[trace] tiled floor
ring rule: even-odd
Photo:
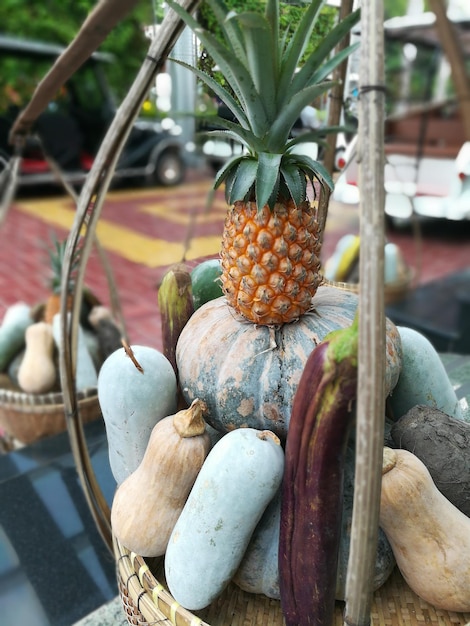
[[[194,265],[194,259],[217,255],[225,208],[223,193],[218,193],[211,209],[206,211],[207,195],[213,179],[208,171],[194,169],[189,172],[186,184],[173,189],[138,189],[110,192],[99,220],[97,235],[106,253],[114,274],[131,342],[161,347],[159,320],[156,296],[158,282],[169,265],[182,259],[185,239],[190,239],[187,261]],[[20,300],[33,303],[46,298],[50,274],[47,248],[52,232],[65,239],[70,229],[74,214],[74,204],[67,195],[44,196],[34,198],[24,196],[17,198],[0,230],[0,319],[8,305]],[[425,283],[470,265],[470,224],[424,225],[419,236],[410,229],[389,231],[387,237],[400,246],[407,262],[416,270],[415,284]],[[359,212],[357,206],[331,202],[329,210],[323,250],[323,261],[330,256],[339,238],[348,232],[357,233],[359,229]],[[97,254],[93,252],[87,267],[86,283],[104,303],[109,304],[109,290],[104,271]]]

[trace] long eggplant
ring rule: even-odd
[[[285,468],[282,486],[281,520],[279,549],[279,568],[281,605],[287,626],[331,626],[334,614],[336,574],[341,532],[345,451],[353,418],[357,382],[358,324],[357,315],[351,327],[331,332],[314,350],[308,358],[295,395],[288,431],[285,455]]]

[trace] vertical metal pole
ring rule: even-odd
[[[185,143],[194,142],[195,126],[194,112],[196,108],[196,91],[197,87],[195,74],[189,70],[175,63],[167,63],[172,83],[171,100],[172,112],[182,130],[182,138]],[[196,59],[194,38],[191,30],[188,27],[184,28],[173,49],[171,57],[182,60],[193,65],[196,65]]]

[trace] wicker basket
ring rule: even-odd
[[[42,438],[60,433],[66,430],[65,413],[64,409],[63,396],[61,392],[35,395],[0,388],[0,426],[9,436],[23,444],[27,445]],[[101,417],[101,413],[96,388],[91,388],[77,393],[81,423],[87,423]]]
[[[384,296],[385,304],[388,305],[398,301],[405,297],[413,287],[415,276],[414,270],[408,266],[404,266],[401,271],[399,278],[393,282],[389,282],[384,285]],[[354,292],[355,293],[359,293],[359,284],[351,282],[341,282],[329,280],[325,278],[323,280],[323,284],[332,286]]]
[[[398,279],[393,282],[389,282],[384,285],[385,303],[386,305],[391,304],[400,300],[403,299],[412,288],[415,278],[415,273],[413,269],[408,266],[404,266]]]
[[[150,626],[156,624],[176,626],[243,626],[250,624],[261,626],[273,626],[284,624],[280,603],[265,596],[249,594],[231,583],[214,603],[196,615],[180,606],[172,597],[164,585],[163,568],[161,559],[146,560],[123,547],[118,540],[114,537],[114,551],[116,559],[119,592],[129,626]],[[387,582],[374,593],[371,609],[371,626],[434,626],[457,625],[462,626],[470,622],[470,613],[460,614],[436,609],[413,593],[403,579],[396,567]],[[337,602],[335,610],[334,626],[344,626],[343,603]]]

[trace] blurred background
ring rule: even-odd
[[[468,0],[385,0],[386,150],[386,241],[395,263],[387,289],[387,315],[398,324],[413,327],[425,334],[439,352],[467,360],[470,353],[470,70],[470,5]],[[53,240],[65,241],[73,222],[77,196],[115,113],[131,87],[167,10],[164,2],[141,2],[113,31],[100,48],[51,100],[24,144],[13,196],[8,200],[7,176],[15,150],[7,141],[12,124],[60,53],[73,39],[96,2],[61,0],[33,3],[22,0],[3,0],[0,6],[0,194],[5,199],[0,216],[0,319],[17,301],[35,305],[46,300],[54,277],[49,254]],[[105,307],[113,307],[106,267],[114,276],[130,342],[162,349],[157,293],[162,277],[171,265],[184,260],[190,269],[203,260],[217,257],[226,207],[223,189],[218,190],[209,204],[215,172],[242,147],[206,133],[218,129],[217,115],[227,116],[217,99],[186,69],[168,60],[147,95],[119,161],[96,231],[106,260],[94,249],[87,266],[85,283]],[[0,462],[0,621],[3,626],[70,626],[116,596],[115,564],[99,535],[80,487],[66,432],[28,444],[5,437]],[[359,55],[351,56],[345,73],[340,122],[345,128],[335,139],[333,169],[336,186],[330,202],[322,252],[325,272],[334,281],[338,258],[359,233],[361,197],[356,145],[360,89]],[[111,501],[115,486],[109,470],[102,423],[95,420],[86,430],[93,465],[107,500]],[[222,79],[204,49],[184,30],[171,55]],[[317,129],[328,123],[331,101],[327,98],[314,102],[303,111],[293,132]],[[326,3],[308,48],[313,48],[338,17],[339,1]],[[283,24],[298,19],[302,1],[283,2]],[[436,23],[435,9],[443,9],[452,26],[450,41]],[[232,8],[263,10],[262,0],[226,0]],[[199,18],[217,34],[210,11],[202,1]],[[357,255],[341,280],[357,282]],[[322,142],[309,147],[320,162],[326,155]],[[360,29],[354,29],[350,39],[361,41]]]

